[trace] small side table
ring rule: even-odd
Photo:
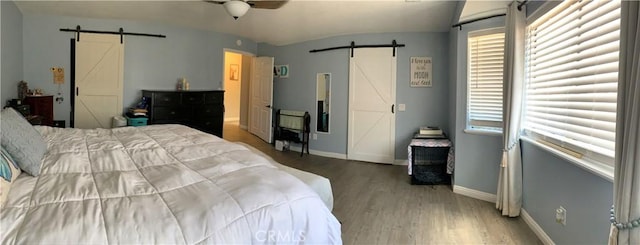
[[[413,138],[408,147],[408,157],[409,161],[408,168],[408,173],[412,178],[412,183],[415,178],[414,174],[414,164],[422,169],[429,169],[429,171],[438,171],[427,174],[432,176],[439,175],[452,174],[454,170],[454,160],[455,158],[453,145],[449,139],[419,139]],[[420,152],[419,157],[415,152]],[[424,159],[416,159],[421,156]],[[415,162],[421,162],[418,164]]]

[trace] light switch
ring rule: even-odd
[[[404,104],[399,104],[398,106],[398,110],[401,111],[405,111],[406,109],[406,105]]]

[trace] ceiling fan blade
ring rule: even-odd
[[[289,0],[250,0],[246,2],[251,5],[252,8],[267,9],[277,9],[281,7],[286,4]]]
[[[204,2],[216,4],[221,4],[219,5],[225,4],[223,3],[227,1],[223,1],[209,0],[203,0]]]

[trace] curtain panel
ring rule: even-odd
[[[614,207],[612,211],[612,223],[609,244],[640,244],[640,130],[640,10],[640,1],[622,1],[621,10],[620,51],[617,108],[614,186]]]
[[[520,130],[524,84],[525,58],[525,32],[526,24],[525,9],[518,10],[518,1],[513,1],[507,9],[505,34],[505,49],[503,79],[503,98],[504,102],[503,109],[503,140],[504,144],[500,169],[497,196],[496,208],[502,211],[502,215],[512,217],[519,216],[522,204],[522,162],[520,148]]]

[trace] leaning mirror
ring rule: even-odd
[[[322,133],[329,133],[330,102],[331,74],[329,73],[317,73],[316,83],[317,87],[316,86],[317,95],[316,99],[317,109],[316,114],[317,122],[317,126],[316,131]]]

